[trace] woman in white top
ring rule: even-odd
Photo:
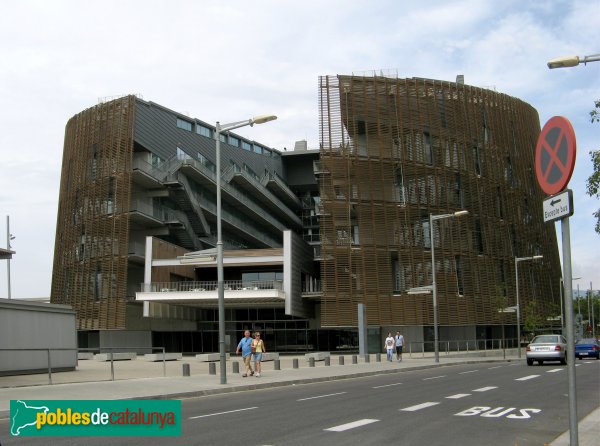
[[[388,332],[388,335],[384,343],[384,348],[386,349],[387,353],[387,360],[391,362],[393,360],[393,356],[395,347],[395,340],[392,336],[391,332]]]

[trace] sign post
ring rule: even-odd
[[[573,196],[570,190],[563,191],[568,184],[573,172],[576,158],[576,140],[573,128],[569,120],[561,116],[554,116],[545,124],[537,141],[535,156],[536,177],[542,190],[551,196],[543,202],[544,216],[544,222],[554,221],[560,218],[561,224],[563,259],[563,277],[565,301],[568,383],[569,417],[570,446],[578,446],[578,424],[576,391],[574,321],[573,308],[570,233],[569,217],[573,214]]]

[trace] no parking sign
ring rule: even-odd
[[[570,180],[574,169],[576,157],[576,142],[575,133],[571,124],[567,118],[560,116],[554,116],[545,124],[538,139],[536,148],[535,159],[536,177],[541,188],[546,194],[551,195],[559,193],[566,187]]]

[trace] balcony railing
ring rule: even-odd
[[[200,292],[217,291],[218,282],[214,281],[186,281],[184,282],[163,282],[141,283],[141,292]],[[283,290],[283,282],[279,280],[244,281],[240,280],[224,281],[224,291],[247,291],[270,290]]]

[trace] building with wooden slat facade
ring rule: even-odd
[[[544,259],[519,265],[522,322],[528,318],[543,320],[560,313],[559,293],[560,267],[554,227],[542,223],[541,196],[533,171],[534,147],[540,130],[538,114],[530,105],[501,93],[452,82],[372,76],[326,76],[319,79],[320,149],[308,149],[303,141],[292,150],[279,150],[232,133],[221,135],[226,320],[230,348],[243,328],[262,329],[273,351],[357,349],[357,304],[364,303],[371,336],[399,328],[421,349],[431,348],[433,317],[431,294],[414,294],[432,283],[431,245],[435,250],[441,340],[484,340],[500,337],[500,327],[506,324],[508,336],[514,336],[515,317],[497,311],[503,306],[515,306],[515,257],[543,255]],[[194,352],[217,351],[216,222],[215,126],[132,95],[103,102],[74,116],[66,126],[51,297],[51,302],[72,305],[77,312],[81,346],[163,346],[172,351]],[[436,221],[430,238],[429,216],[468,210],[467,216]]]

